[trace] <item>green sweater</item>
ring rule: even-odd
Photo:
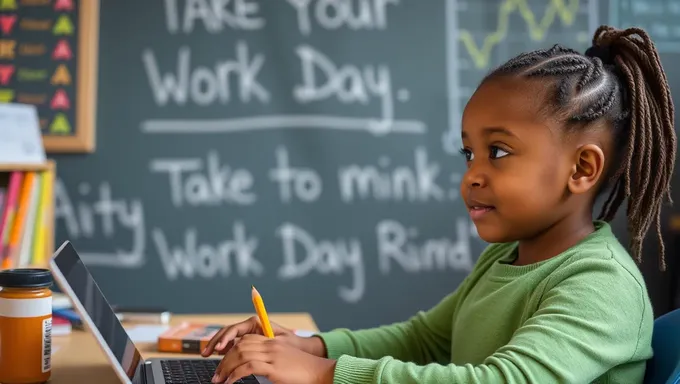
[[[474,269],[454,292],[428,311],[419,313],[407,321],[373,329],[353,331],[341,329],[319,334],[326,346],[329,359],[337,359],[334,384],[453,383],[640,383],[643,379],[647,360],[652,356],[651,341],[653,322],[652,308],[642,276],[631,257],[613,234],[608,224],[596,221],[596,231],[577,245],[550,259],[526,266],[515,266],[510,264],[516,257],[517,243],[491,244],[480,257]]]

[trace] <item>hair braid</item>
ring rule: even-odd
[[[631,237],[631,250],[637,262],[642,262],[642,243],[650,227],[654,224],[659,244],[659,268],[666,270],[665,249],[661,234],[661,212],[663,200],[671,202],[670,189],[676,154],[676,135],[674,127],[674,107],[667,78],[655,46],[647,33],[638,27],[621,30],[602,25],[595,31],[591,46],[584,55],[559,45],[546,49],[523,53],[512,59],[492,72],[484,80],[500,75],[511,75],[533,77],[552,77],[556,82],[556,99],[547,101],[552,108],[565,114],[567,124],[576,123],[578,127],[604,118],[612,126],[619,162],[611,162],[606,183],[611,189],[598,218],[610,222],[622,204],[627,199],[628,230]]]
[[[673,172],[676,152],[676,135],[674,127],[674,108],[667,79],[654,44],[644,30],[637,28],[618,30],[602,25],[595,33],[593,45],[610,46],[612,51],[617,53],[614,58],[617,67],[621,69],[628,84],[632,114],[628,149],[625,153],[625,160],[620,167],[619,178],[623,175],[627,180],[625,188],[612,191],[610,198],[619,201],[618,205],[612,205],[603,210],[601,216],[613,217],[623,199],[628,198],[628,227],[631,234],[631,248],[639,263],[642,257],[641,251],[644,238],[651,224],[655,224],[660,250],[659,261],[661,270],[666,270],[665,249],[661,234],[661,210],[664,197],[671,203],[670,184]]]

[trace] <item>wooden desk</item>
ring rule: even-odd
[[[53,336],[53,349],[57,349],[52,358],[52,374],[50,384],[78,384],[94,382],[105,384],[120,383],[110,364],[92,335],[89,331],[74,330],[69,336]],[[302,313],[278,314],[269,314],[272,321],[288,328],[317,331],[317,326],[309,314]],[[172,315],[171,324],[177,324],[183,321],[192,321],[226,325],[241,321],[251,316],[250,314],[210,315],[178,315]],[[137,347],[144,358],[168,356],[173,357],[195,357],[200,355],[160,353],[156,351],[156,343],[136,343]],[[136,325],[126,323],[126,327]]]

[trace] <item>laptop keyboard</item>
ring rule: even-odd
[[[161,360],[161,366],[163,371],[164,379],[166,384],[210,384],[219,360],[205,359],[207,360],[197,359],[189,360]],[[242,384],[257,384],[260,382],[253,376],[249,376],[243,378],[235,383]]]

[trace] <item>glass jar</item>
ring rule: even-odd
[[[19,268],[0,271],[0,383],[9,384],[41,383],[49,380],[51,373],[51,339],[52,317],[52,293],[50,288],[53,282],[51,272],[47,269]]]

